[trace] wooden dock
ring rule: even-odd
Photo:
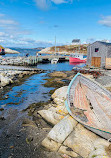
[[[58,62],[62,62],[69,61],[69,56],[55,55],[50,55],[44,56],[41,55],[37,56],[33,56],[25,57],[27,56],[21,57],[4,57],[0,58],[0,65],[5,65],[20,66],[35,66],[39,63],[51,63],[51,60],[55,58],[59,59],[58,60]]]
[[[68,56],[56,55],[58,56],[54,55],[40,56],[42,55],[38,56],[34,56],[24,57],[4,57],[0,58],[0,65],[6,65],[21,66],[35,66],[39,63],[51,63],[51,61],[52,59],[57,58],[58,60],[58,62],[64,62],[69,60],[69,57]]]
[[[69,61],[69,57],[67,56],[58,56],[52,55],[48,55],[46,56],[30,56],[26,58],[25,58],[24,62],[24,66],[25,64],[28,65],[26,64],[31,65],[37,65],[39,63],[50,63],[52,59],[57,58],[58,60],[58,62],[62,62]]]
[[[9,70],[13,71],[11,70],[16,71],[29,71],[42,72],[43,70],[37,68],[33,68],[21,66],[14,66],[4,65],[0,65],[0,71],[4,71],[8,70],[11,71]]]

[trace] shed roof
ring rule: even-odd
[[[94,43],[95,43],[98,42],[106,46],[111,46],[111,43],[100,41],[95,41]],[[90,45],[94,44],[93,43],[91,44]]]
[[[79,43],[80,41],[80,39],[74,39],[73,38],[72,43]]]
[[[111,43],[100,41],[99,42],[107,46],[111,46]]]

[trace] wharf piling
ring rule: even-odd
[[[58,60],[58,62],[64,62],[69,60],[69,57],[67,56],[58,56],[52,55],[49,55],[45,56],[36,56],[22,57],[1,57],[0,60],[0,65],[8,65],[23,66],[35,66],[39,63],[51,63],[51,60],[55,58],[59,59]]]

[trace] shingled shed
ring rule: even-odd
[[[104,42],[100,41],[97,41],[91,44],[87,47],[87,63],[86,63],[88,66],[101,67],[111,68],[111,43]]]

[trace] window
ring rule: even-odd
[[[99,48],[95,48],[95,52],[98,52],[99,50]]]

